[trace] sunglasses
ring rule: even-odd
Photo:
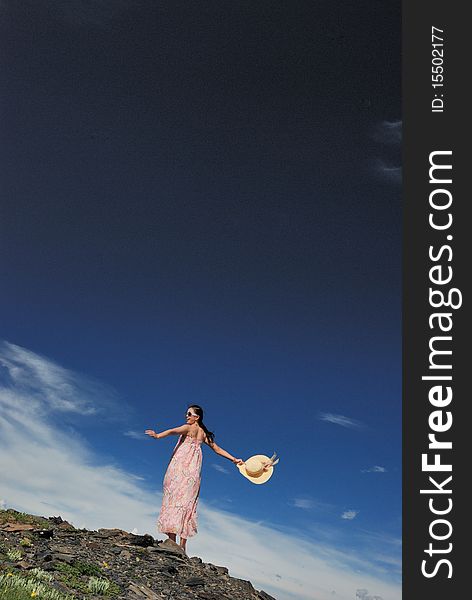
[[[199,416],[195,414],[190,412],[191,411],[187,411],[186,415],[187,417],[192,416],[198,417],[196,416]]]

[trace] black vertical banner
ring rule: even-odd
[[[432,600],[459,597],[458,592],[469,595],[469,527],[467,486],[472,474],[469,464],[472,444],[472,431],[468,431],[470,396],[466,379],[472,370],[468,365],[468,338],[470,334],[469,289],[472,230],[470,218],[471,194],[468,186],[472,169],[468,166],[470,126],[468,88],[470,75],[469,22],[466,16],[467,4],[456,0],[445,2],[418,0],[403,3],[403,175],[404,189],[403,416],[403,545],[403,598]]]

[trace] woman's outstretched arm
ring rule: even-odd
[[[205,441],[217,454],[226,458],[231,461],[235,464],[241,464],[244,462],[242,459],[233,457],[232,455],[222,448],[217,445],[216,442],[209,442],[207,437],[206,436]]]
[[[145,434],[157,439],[161,439],[170,435],[174,435],[187,434],[189,430],[190,426],[186,424],[173,428],[157,433],[153,430],[149,429],[145,431]]]

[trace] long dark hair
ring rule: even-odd
[[[195,412],[199,417],[198,423],[199,425],[204,431],[207,437],[209,443],[212,444],[214,441],[214,433],[209,431],[203,421],[204,412],[202,408],[198,405],[191,405],[187,408],[189,409],[193,409]]]

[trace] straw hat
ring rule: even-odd
[[[275,463],[276,465],[279,461],[278,457],[276,460],[276,454],[275,452],[271,458],[264,455],[255,455],[246,460],[243,464],[237,465],[240,473],[252,482],[256,484],[262,484],[268,481],[268,479],[272,476]]]

